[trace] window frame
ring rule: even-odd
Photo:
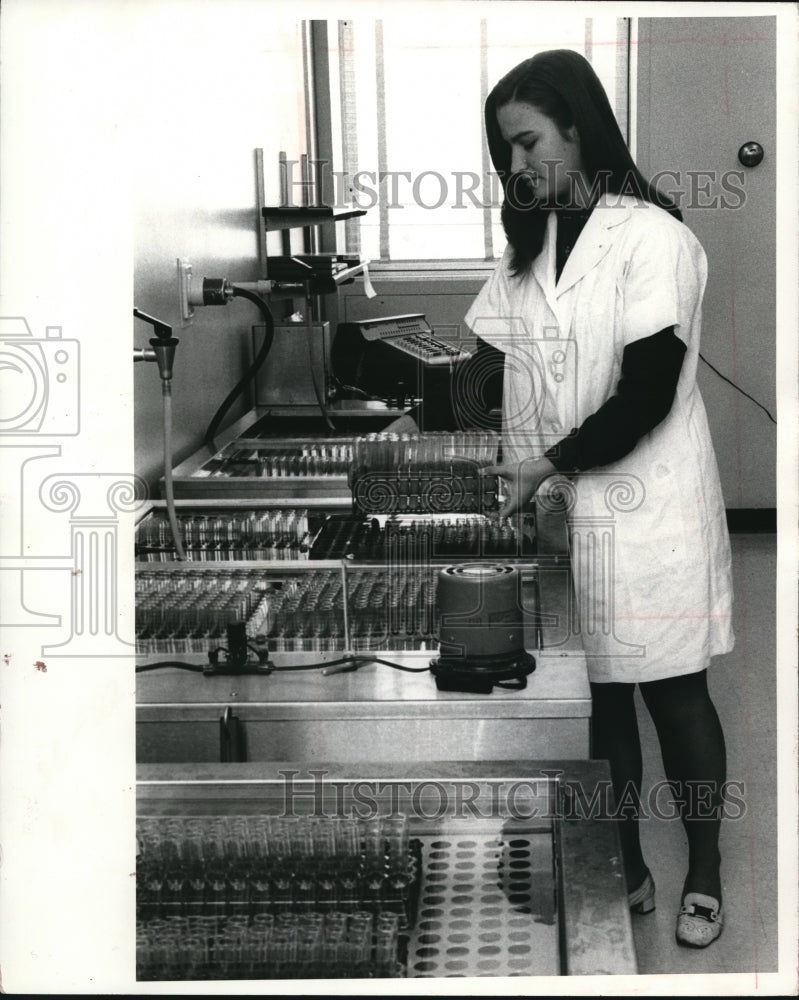
[[[311,77],[307,92],[310,96],[308,112],[312,123],[313,158],[321,162],[334,163],[333,90],[329,52],[328,27],[334,20],[312,20],[308,22],[308,71]],[[424,281],[461,280],[467,276],[487,279],[496,266],[499,255],[493,258],[379,259],[369,260],[369,272],[391,278]],[[631,154],[635,156],[635,87],[637,18],[620,16],[617,20],[619,38],[624,40],[625,56],[623,80],[619,77],[623,95],[615,110],[621,119],[620,126]],[[318,249],[323,252],[337,252],[339,248],[335,223],[320,227]],[[333,178],[323,171],[321,181],[317,183],[316,195],[320,203],[334,203]]]

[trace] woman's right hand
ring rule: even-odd
[[[558,471],[548,458],[543,457],[536,460],[527,459],[518,464],[495,465],[485,467],[480,470],[481,475],[496,475],[504,480],[507,488],[504,499],[500,506],[500,515],[508,517],[525,507],[535,495],[542,482],[549,477],[558,475]]]

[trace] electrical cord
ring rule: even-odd
[[[262,345],[252,363],[238,383],[234,387],[222,403],[212,419],[205,434],[204,442],[211,451],[215,451],[214,438],[225,415],[233,403],[260,369],[269,353],[274,339],[275,325],[274,318],[266,302],[258,295],[233,284],[233,296],[247,299],[255,305],[261,312],[266,328],[264,340]]]
[[[268,664],[268,672],[291,672],[320,669],[351,664],[350,670],[354,670],[360,665],[372,662],[383,665],[405,672],[429,672],[429,667],[410,667],[385,659],[367,654],[350,654],[336,659],[312,663],[278,667],[272,664]],[[174,667],[200,673],[204,672],[204,666],[176,661],[160,661],[136,667],[136,673],[163,668]],[[221,647],[211,652],[218,655],[219,652],[228,652]],[[248,646],[260,659],[262,654],[252,647]]]
[[[729,384],[747,398],[764,411],[771,421],[776,425],[777,421],[766,407],[756,399],[745,391],[738,385],[722,373],[699,352],[699,357],[705,364],[723,380]]]
[[[353,670],[362,664],[373,663],[384,665],[405,672],[429,672],[429,667],[418,668],[408,667],[398,663],[367,654],[351,654],[335,660],[316,662],[318,663],[278,667],[272,665],[271,670],[278,672],[286,672],[327,668],[351,664],[349,669]]]
[[[354,394],[357,398],[365,400],[372,398],[366,391],[357,387],[342,382],[334,377],[334,379],[336,390],[345,392],[349,394]]]
[[[428,672],[430,667],[416,668],[410,667],[366,653],[362,654],[348,654],[335,660],[321,661],[315,663],[278,667],[270,664],[270,670],[276,672],[286,672],[319,669],[352,664],[351,669],[355,669],[360,665],[368,663],[375,663],[387,666],[405,672]],[[262,654],[251,646],[247,646],[260,658]]]
[[[376,657],[369,657],[363,660],[366,662],[373,662],[387,666],[405,672],[429,672],[429,666],[417,668],[409,667],[391,661]]]
[[[192,672],[203,673],[203,667],[199,665],[186,663],[179,661],[160,661],[155,663],[140,665],[135,668],[136,673],[158,669],[171,667],[183,669]]]

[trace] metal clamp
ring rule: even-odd
[[[237,763],[246,761],[246,748],[245,733],[239,718],[234,715],[231,707],[227,705],[220,719],[220,763]]]

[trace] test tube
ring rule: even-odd
[[[305,922],[298,928],[297,935],[296,960],[298,964],[300,973],[305,978],[315,978],[318,974],[318,967],[321,957],[321,925],[314,921],[310,920]]]
[[[247,846],[249,838],[248,826],[246,817],[228,817],[225,826],[225,855],[228,861],[234,863],[246,860],[247,856]]]
[[[150,921],[160,917],[162,912],[161,905],[164,879],[163,870],[158,859],[142,859],[137,866],[137,913],[143,920]]]
[[[253,918],[252,925],[250,929],[250,951],[252,962],[252,978],[268,978],[271,971],[269,967],[269,943],[273,931],[274,921],[272,914],[256,914]]]
[[[146,957],[145,959],[149,972],[148,978],[155,980],[170,980],[173,966],[172,954],[174,949],[174,942],[165,935],[155,936],[151,935],[145,950]]]
[[[181,940],[181,963],[180,978],[184,980],[192,980],[201,978],[205,972],[208,964],[207,943],[199,934],[188,934]]]
[[[202,863],[195,863],[188,869],[184,889],[184,911],[187,916],[194,917],[201,916],[205,911],[206,880]]]
[[[219,970],[219,978],[237,978],[241,962],[241,954],[242,950],[240,934],[233,929],[226,927],[216,938],[213,959],[215,967]]]
[[[350,916],[348,923],[347,934],[346,959],[350,976],[362,978],[368,975],[369,963],[372,947],[372,921],[371,914],[358,911]]]
[[[221,860],[208,866],[206,873],[205,896],[205,911],[207,915],[221,918],[225,916],[227,911],[227,882],[225,866]]]
[[[408,819],[405,814],[397,814],[385,818],[383,823],[384,835],[388,845],[388,862],[389,872],[394,873],[407,870],[407,861],[409,846],[409,832]]]
[[[270,866],[270,878],[272,903],[275,913],[282,915],[290,910],[293,897],[293,877],[291,867],[291,843],[287,819],[277,819],[271,823],[271,839],[270,848],[274,861]]]
[[[350,817],[343,817],[335,823],[335,848],[337,857],[345,864],[356,863],[360,852],[360,837],[358,820]]]
[[[218,817],[210,817],[203,824],[202,854],[206,865],[223,864],[225,857],[225,835],[224,820]]]
[[[281,926],[277,925],[270,936],[268,953],[270,964],[273,968],[275,978],[292,978],[296,973],[297,939],[297,931],[296,927]]]
[[[397,958],[397,950],[399,927],[399,919],[397,915],[392,913],[382,913],[378,916],[375,933],[374,961],[373,966],[375,976],[382,978],[391,978],[395,973]]]
[[[337,867],[337,902],[341,910],[352,912],[357,908],[359,890],[360,834],[358,821],[350,817],[345,817],[336,822],[336,844],[335,848]]]
[[[252,926],[263,936],[268,936],[275,924],[275,915],[271,913],[255,913],[252,919]]]
[[[340,912],[333,912],[326,915],[322,940],[320,946],[320,960],[323,966],[325,976],[333,978],[341,977],[344,973],[347,922],[345,913]]]
[[[269,857],[270,821],[268,816],[251,816],[246,819],[248,852],[252,870],[265,875],[268,869]]]
[[[136,940],[136,978],[140,981],[146,981],[155,978],[154,971],[154,962],[152,952],[152,945],[145,931],[137,929]]]
[[[245,861],[239,860],[231,863],[228,869],[227,886],[227,912],[230,918],[243,917],[246,922],[249,912],[249,875]]]

